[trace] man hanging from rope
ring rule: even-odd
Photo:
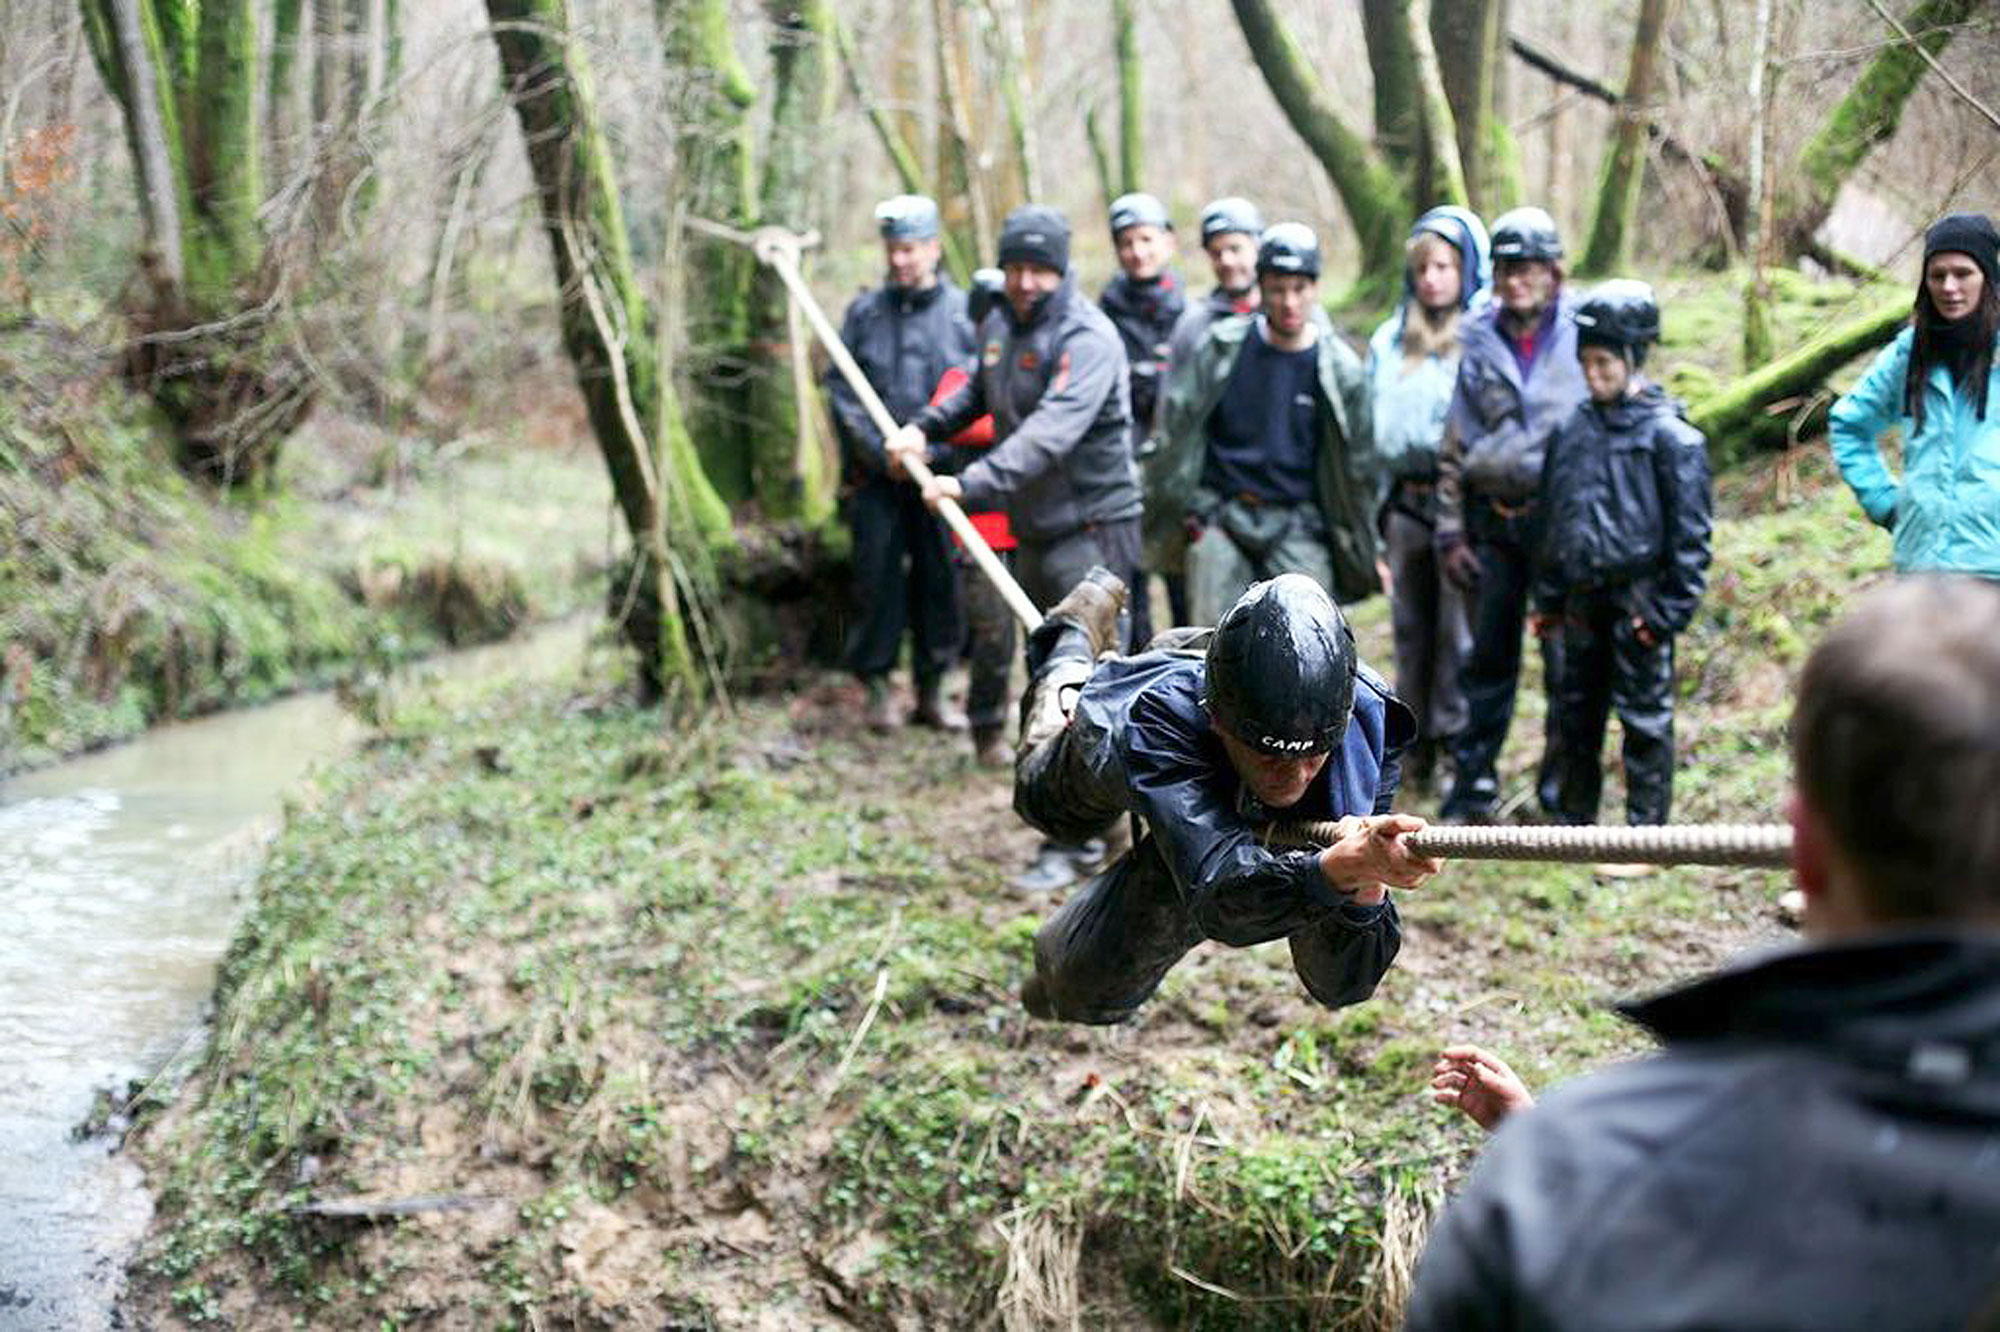
[[[1135,846],[1087,883],[1045,922],[1034,940],[1035,970],[1021,995],[1033,1016],[1096,1024],[1116,1023],[1137,1010],[1184,955],[1205,938],[1240,947],[1285,937],[1302,982],[1318,1002],[1335,1008],[1367,999],[1399,951],[1400,925],[1388,889],[1417,887],[1441,867],[1404,843],[1425,821],[1388,812],[1398,781],[1397,752],[1415,736],[1415,718],[1373,671],[1358,662],[1352,634],[1331,597],[1309,577],[1288,574],[1250,587],[1213,629],[1170,631],[1137,656],[1111,656],[1127,589],[1112,573],[1098,567],[1057,604],[1029,640],[1030,677],[1016,770],[1014,807],[1026,821],[1055,839],[1098,837],[1128,812],[1145,824]],[[1259,828],[1272,820],[1343,820],[1342,835],[1324,849],[1300,850],[1266,845]]]

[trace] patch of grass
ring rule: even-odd
[[[140,1301],[259,1324],[398,1325],[460,1307],[491,1323],[813,1320],[951,1327],[993,1318],[1124,1326],[1381,1328],[1392,1326],[1428,1215],[1479,1147],[1475,1130],[1427,1101],[1428,1062],[1443,1044],[1477,1039],[1541,1085],[1644,1048],[1607,1001],[1692,975],[1749,942],[1771,941],[1775,873],[1677,870],[1612,885],[1571,866],[1462,865],[1403,901],[1405,952],[1370,1003],[1330,1013],[1305,999],[1282,948],[1196,950],[1131,1024],[1103,1031],[1029,1022],[1014,1001],[1041,908],[1003,887],[1026,845],[999,784],[971,769],[961,747],[912,732],[882,740],[851,727],[855,698],[837,685],[686,724],[609,706],[579,686],[406,700],[369,752],[328,773],[295,807],[222,973],[215,1045],[185,1096],[136,1139],[163,1190]],[[1766,821],[1779,808],[1784,704],[1804,650],[1875,564],[1844,491],[1810,464],[1784,507],[1772,507],[1767,476],[1728,480],[1710,605],[1683,643],[1681,816]],[[464,1220],[331,1224],[286,1210],[301,1198],[438,1195],[499,1199]],[[1539,747],[1539,702],[1531,682],[1505,772],[1519,790]],[[1386,624],[1373,606],[1357,617],[1369,655],[1385,658]]]

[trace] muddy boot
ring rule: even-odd
[[[1092,659],[1119,646],[1118,618],[1125,605],[1127,592],[1123,581],[1102,565],[1094,566],[1048,613],[1041,625],[1028,636],[1027,659],[1031,676],[1054,655],[1069,629],[1080,630]]]
[[[947,732],[958,732],[967,729],[967,719],[964,713],[944,698],[942,680],[931,680],[920,684],[916,706],[910,714],[910,722],[916,725]]]
[[[899,720],[887,679],[879,676],[865,679],[866,699],[864,710],[864,722],[869,729],[879,734],[886,734],[896,729]]]
[[[1010,767],[1013,761],[1013,750],[1006,740],[1003,726],[981,726],[972,729],[972,740],[975,763],[981,768],[992,769],[1002,769]]]

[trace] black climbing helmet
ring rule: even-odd
[[[1564,246],[1555,222],[1547,212],[1539,207],[1523,206],[1505,212],[1496,219],[1491,229],[1491,256],[1496,261],[1522,261],[1531,260],[1558,261],[1564,256]]]
[[[1648,346],[1659,340],[1661,327],[1660,312],[1653,288],[1645,282],[1633,279],[1611,279],[1594,288],[1578,306],[1573,315],[1579,347],[1593,345],[1612,348],[1623,353],[1635,368],[1642,363]]]
[[[1005,276],[1002,270],[995,268],[982,268],[973,273],[968,292],[967,315],[975,327],[1004,299]]]
[[[1110,233],[1114,241],[1125,230],[1138,226],[1151,226],[1170,231],[1174,229],[1166,208],[1154,195],[1141,192],[1123,194],[1112,203],[1108,216]]]
[[[1316,278],[1320,275],[1320,249],[1315,233],[1306,225],[1294,222],[1285,222],[1274,225],[1262,233],[1257,255],[1256,270],[1259,275],[1272,274],[1293,275]]]
[[[1358,660],[1353,635],[1336,603],[1316,581],[1302,574],[1286,574],[1251,586],[1220,619],[1207,648],[1204,702],[1212,718],[1229,734],[1263,753],[1291,757],[1331,751],[1341,743],[1353,705]]]
[[[1261,235],[1264,225],[1260,211],[1248,200],[1238,196],[1225,196],[1209,203],[1202,212],[1200,219],[1200,239],[1204,245],[1215,236],[1232,233],[1246,234],[1254,240]]]

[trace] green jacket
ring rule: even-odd
[[[1336,598],[1347,603],[1379,591],[1374,515],[1378,506],[1380,485],[1373,459],[1370,396],[1363,362],[1329,324],[1321,319],[1317,340],[1320,442],[1317,465],[1317,488],[1332,551]],[[1202,478],[1208,446],[1207,422],[1222,398],[1242,348],[1259,317],[1245,314],[1215,321],[1186,365],[1172,368],[1166,388],[1159,433],[1147,443],[1140,460],[1145,491],[1145,556],[1148,569],[1171,571],[1184,568],[1188,516]]]

